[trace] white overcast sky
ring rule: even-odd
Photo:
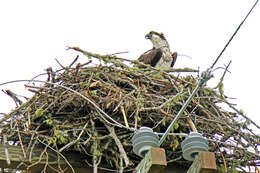
[[[1,62],[0,73],[0,83],[18,79],[30,79],[50,66],[58,68],[55,58],[67,66],[75,57],[76,53],[72,51],[66,51],[66,46],[76,46],[92,52],[104,54],[125,51],[129,51],[129,54],[119,55],[132,59],[136,59],[142,53],[151,48],[151,43],[144,39],[144,35],[151,30],[159,31],[164,33],[173,51],[192,57],[192,59],[185,57],[178,57],[176,67],[189,67],[205,69],[212,63],[256,0],[156,0],[81,0],[41,0],[1,0],[0,5],[0,58]],[[237,104],[237,109],[243,109],[249,117],[259,124],[260,120],[259,110],[260,88],[259,68],[260,48],[260,4],[258,4],[231,44],[223,55],[217,66],[222,66],[232,60],[230,68],[231,73],[227,74],[224,81],[224,88],[227,95],[238,99],[232,101]],[[12,100],[0,91],[0,112],[8,112],[15,106]],[[22,95],[26,92],[22,83],[0,86],[0,89],[9,89]],[[220,76],[216,75],[210,82],[212,84],[218,80]],[[85,57],[81,55],[81,61],[86,61]],[[220,69],[219,74],[223,73]]]

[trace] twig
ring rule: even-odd
[[[123,116],[125,124],[126,127],[129,128],[129,126],[126,114],[123,106],[120,106],[122,114],[123,114]]]
[[[137,129],[138,124],[139,110],[141,108],[138,107],[135,113],[135,118],[134,125],[134,129]]]
[[[187,116],[186,119],[189,125],[189,126],[193,132],[198,132],[196,126],[195,125],[189,116]]]
[[[137,88],[134,90],[133,90],[124,96],[117,105],[114,109],[113,112],[114,112],[120,107],[122,103],[126,98],[134,93],[137,89]]]
[[[35,96],[34,96],[25,103],[21,105],[21,106],[14,110],[9,113],[2,118],[0,120],[0,124],[5,121],[12,117],[14,114],[19,114],[17,113],[25,107],[37,97]],[[0,125],[1,128],[3,125]],[[0,85],[4,85],[2,84],[0,84]]]
[[[163,108],[163,107],[177,97],[178,97],[187,93],[188,92],[183,92],[185,93],[179,93],[173,96],[169,99],[159,106],[153,107],[141,108],[140,111],[156,110],[158,110]]]
[[[90,52],[86,51],[83,50],[78,47],[68,47],[67,50],[72,49],[76,51],[78,51],[82,53],[88,57],[92,57],[100,59],[101,58],[105,59],[106,58],[117,59],[126,61],[130,62],[134,62],[133,61],[125,58],[120,58],[113,55],[106,55],[94,54]]]
[[[170,118],[174,118],[174,115],[170,114],[166,112],[162,109],[160,109],[160,112],[166,116]]]
[[[64,156],[58,151],[48,145],[43,142],[37,137],[36,139],[41,143],[46,146],[48,146],[48,148],[49,148],[53,151],[59,154],[69,166],[71,169],[72,173],[76,173],[75,172],[72,166],[68,161],[65,156]]]
[[[212,119],[211,113],[206,109],[198,102],[197,103],[196,99],[192,99],[192,102],[196,104],[197,106],[201,108],[202,112],[206,114],[204,115],[206,115],[208,119]],[[224,131],[223,127],[219,124],[217,122],[217,125],[221,131]]]
[[[232,109],[244,118],[249,121],[259,129],[260,129],[260,126],[258,125],[248,117],[242,113],[240,113],[242,112],[237,109],[230,103],[225,99],[222,100]]]
[[[168,69],[164,71],[167,72],[179,72],[177,73],[183,72],[187,72],[192,73],[190,72],[196,73],[199,71],[194,69],[189,68],[185,67],[187,68],[180,68]]]
[[[63,168],[62,170],[60,162],[61,158],[60,155],[57,153],[56,152],[58,163],[58,168],[61,173],[64,173]],[[58,151],[58,149],[57,145],[55,146],[57,151]],[[67,170],[67,168],[64,168],[64,170]]]
[[[101,160],[101,156],[99,156],[96,154],[97,150],[96,152],[97,148],[97,143],[95,140],[93,145],[94,145],[93,163],[93,173],[98,173],[98,165],[100,164]]]
[[[224,164],[225,172],[228,173],[228,171],[226,161],[224,156],[218,144],[219,143],[215,143],[217,146],[221,156]]]
[[[93,173],[97,173],[98,171],[98,165],[100,164],[102,156],[101,158],[101,156],[99,150],[98,152],[97,140],[93,140],[93,144],[92,153],[93,157],[92,155],[93,169]],[[91,124],[92,136],[95,137],[96,137],[95,124],[93,120],[91,118],[90,120]]]
[[[91,61],[93,60],[90,60],[85,63],[81,64],[80,63],[78,67],[81,68],[93,62]]]
[[[32,161],[33,151],[37,142],[36,143],[36,139],[30,148],[29,146],[28,149],[30,149],[29,160],[31,163]]]
[[[74,140],[64,146],[60,149],[58,150],[60,153],[66,149],[73,145],[79,141],[86,128],[88,124],[88,122],[86,123],[85,124],[80,133],[76,140]]]
[[[123,165],[123,158],[121,154],[120,157],[120,173],[123,173],[124,168]]]
[[[49,90],[50,88],[42,86],[36,86],[25,84],[23,85],[28,88],[32,88],[42,90]]]
[[[222,84],[227,71],[228,71],[229,66],[230,66],[232,61],[230,61],[227,66],[226,66],[223,74],[220,79],[220,81],[219,81],[217,86],[213,88],[216,89],[217,88]]]
[[[55,78],[56,74],[52,69],[51,67],[50,67],[46,69],[47,73],[47,77],[48,75],[47,80],[48,81],[55,82]]]
[[[120,153],[124,159],[124,160],[126,167],[130,164],[130,162],[128,158],[126,153],[122,144],[118,138],[115,132],[114,127],[108,126],[110,125],[105,125],[106,127],[109,131],[111,136],[114,140],[117,145],[118,148]]]
[[[66,66],[65,68],[55,57],[56,62],[59,64],[62,69],[67,70]]]
[[[5,94],[11,97],[15,103],[17,107],[20,105],[24,104],[23,103],[17,96],[18,95],[14,93],[10,90],[2,90]]]
[[[47,147],[47,145],[41,153],[39,159],[35,162],[28,166],[27,167],[28,170],[32,167],[36,165],[42,161],[43,157],[44,154],[48,154],[46,153]]]
[[[19,140],[21,147],[24,157],[25,160],[26,157],[26,152],[25,152],[22,140],[18,126],[17,129]]]
[[[78,54],[75,59],[73,61],[68,67],[71,68],[76,61],[78,60],[79,56]]]
[[[8,143],[6,135],[3,135],[3,137],[4,148],[6,160],[7,165],[10,165],[11,163],[9,156],[8,147]]]
[[[176,158],[171,160],[167,161],[167,165],[169,163],[172,163],[182,159],[182,156],[180,156]]]
[[[44,167],[43,172],[46,173],[47,168],[48,164],[48,160],[49,160],[47,152],[45,152],[46,156],[46,159]]]
[[[130,53],[127,51],[124,51],[120,52],[113,53],[110,55],[115,55],[119,54]]]

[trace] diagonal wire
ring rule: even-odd
[[[253,9],[254,9],[257,4],[259,0],[256,0],[256,1],[253,6],[252,6],[250,10],[242,21],[237,28],[231,37],[222,50],[214,62],[210,68],[213,69],[213,68],[224,52],[229,45],[231,41],[232,41],[234,37],[237,33],[248,17],[251,13]]]
[[[215,65],[218,61],[235,36],[241,27],[257,4],[259,0],[256,0],[256,1],[249,11],[246,16],[239,25],[231,37],[222,50],[210,68],[209,68],[205,71],[201,73],[200,78],[197,85],[182,107],[172,121],[163,135],[160,139],[159,142],[159,146],[163,143],[168,134],[175,123],[183,113],[194,96],[204,83],[206,83],[212,76],[212,70]]]

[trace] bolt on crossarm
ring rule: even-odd
[[[162,144],[170,131],[175,122],[176,122],[183,113],[184,111],[187,107],[191,100],[203,84],[209,80],[212,76],[212,68],[207,69],[206,71],[202,72],[199,80],[197,85],[191,94],[182,107],[169,126],[166,131],[160,139],[159,143],[159,147]]]

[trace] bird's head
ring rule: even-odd
[[[152,44],[153,44],[154,48],[158,48],[165,47],[165,46],[169,47],[168,43],[163,34],[164,33],[159,33],[154,31],[150,31],[149,33],[145,35],[145,38],[151,40]]]

